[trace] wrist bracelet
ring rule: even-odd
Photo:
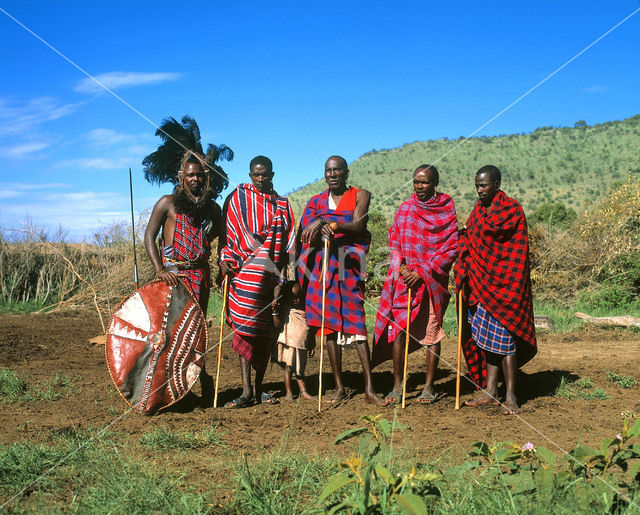
[[[287,279],[283,277],[279,277],[277,283],[279,285],[283,285],[287,283]]]

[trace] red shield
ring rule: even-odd
[[[110,375],[121,396],[138,413],[148,415],[173,404],[186,395],[196,381],[200,373],[207,348],[206,320],[199,305],[187,287],[182,284],[176,287],[171,287],[158,280],[148,284],[124,299],[112,317],[107,331],[106,360]]]

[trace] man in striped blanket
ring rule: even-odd
[[[163,196],[154,207],[145,232],[145,247],[158,278],[172,286],[178,286],[178,277],[183,278],[197,300],[206,318],[210,286],[209,258],[211,253],[210,242],[222,232],[222,219],[220,207],[213,199],[209,176],[210,172],[204,161],[204,156],[188,151],[184,156],[178,173],[179,179],[173,194]],[[213,406],[213,378],[204,370],[204,361],[200,377],[202,388],[202,404],[206,407]],[[162,229],[161,256],[154,240]]]
[[[345,159],[339,156],[331,156],[325,164],[325,179],[329,187],[326,191],[311,198],[306,206],[300,226],[302,247],[298,265],[298,277],[306,294],[306,316],[308,325],[320,330],[322,321],[322,288],[323,238],[330,240],[326,279],[325,332],[327,339],[327,349],[335,381],[335,391],[330,400],[337,403],[346,396],[342,376],[342,346],[355,343],[364,373],[365,399],[368,403],[385,404],[376,394],[373,388],[364,309],[364,281],[366,274],[366,255],[370,242],[370,234],[367,229],[368,212],[370,193],[366,190],[346,186],[349,171]]]
[[[235,408],[248,406],[257,401],[267,404],[275,403],[276,399],[266,392],[261,391],[262,382],[275,337],[272,316],[272,304],[276,286],[286,281],[286,267],[295,248],[294,216],[288,200],[275,192],[272,185],[273,173],[271,159],[258,155],[250,163],[250,184],[240,184],[227,199],[223,211],[226,218],[226,237],[221,240],[220,261],[220,272],[230,280],[227,319],[234,331],[232,347],[239,354],[243,390],[239,397],[227,403],[224,407]],[[251,366],[255,369],[255,380],[253,388],[251,382]]]
[[[398,403],[402,396],[403,367],[407,320],[408,292],[411,291],[410,351],[426,348],[426,377],[424,389],[417,399],[417,403],[430,404],[437,399],[433,389],[433,381],[440,354],[441,341],[445,336],[442,328],[443,318],[450,296],[448,289],[449,272],[456,256],[458,234],[456,213],[453,200],[448,194],[437,192],[439,177],[437,169],[431,165],[420,165],[413,174],[414,193],[409,200],[401,204],[389,232],[390,264],[378,308],[372,361],[374,366],[393,357],[394,387],[385,398],[391,403]]]
[[[519,408],[515,392],[517,368],[527,363],[537,353],[531,289],[527,222],[522,208],[516,200],[508,197],[500,189],[501,173],[494,165],[481,167],[476,174],[475,183],[479,198],[467,222],[466,232],[461,235],[459,245],[459,257],[455,267],[455,272],[458,289],[462,288],[469,305],[469,314],[462,320],[469,326],[463,334],[471,334],[465,342],[465,356],[471,378],[478,387],[486,387],[478,397],[465,404],[474,407],[498,404],[497,384],[500,366],[504,375],[506,395],[503,405],[505,414],[518,414]]]

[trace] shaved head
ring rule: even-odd
[[[334,155],[330,157],[326,160],[327,164],[330,160],[334,160],[335,162],[346,170],[348,167],[346,160],[342,157],[340,156]]]
[[[487,165],[480,168],[476,173],[476,177],[482,174],[487,174],[490,180],[493,182],[498,181],[496,182],[501,183],[501,173],[497,167],[493,165]]]

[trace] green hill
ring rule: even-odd
[[[465,220],[476,200],[473,178],[476,171],[483,165],[494,164],[503,172],[502,190],[519,200],[527,213],[531,213],[544,202],[559,201],[581,213],[594,200],[607,192],[611,183],[622,180],[629,172],[640,175],[640,114],[627,119],[589,126],[583,121],[576,122],[573,128],[541,127],[528,134],[517,134],[452,140],[447,138],[410,143],[398,148],[367,152],[350,165],[350,183],[371,190],[373,197],[370,211],[379,213],[388,218],[392,217],[400,203],[408,198],[412,191],[412,171],[422,163],[435,163],[440,173],[439,190],[450,194],[455,200],[460,218]],[[300,215],[308,199],[327,188],[322,179],[297,190],[289,195],[296,214]]]

